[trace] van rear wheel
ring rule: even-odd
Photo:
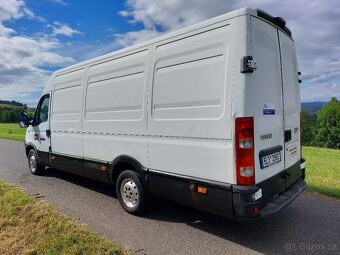
[[[133,171],[129,170],[124,170],[118,177],[116,185],[116,191],[118,199],[120,203],[124,210],[131,214],[136,215],[141,215],[145,211],[146,207],[146,194],[141,183],[139,174]]]
[[[31,149],[28,154],[28,160],[29,168],[32,174],[37,175],[42,175],[44,173],[45,167],[39,163],[37,155],[34,149]]]

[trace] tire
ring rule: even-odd
[[[29,168],[32,174],[37,175],[42,175],[44,172],[45,168],[46,167],[40,164],[36,153],[34,149],[31,149],[28,154],[28,162]]]
[[[116,191],[119,202],[123,209],[127,212],[134,215],[141,215],[145,212],[147,205],[147,195],[140,180],[140,175],[132,170],[126,170],[119,174],[116,184]]]

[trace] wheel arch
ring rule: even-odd
[[[37,156],[38,156],[38,152],[36,146],[32,143],[28,143],[25,145],[26,157],[28,157],[28,154],[31,149],[34,149]]]
[[[141,180],[142,184],[147,191],[148,189],[148,169],[143,166],[139,161],[132,157],[128,155],[119,155],[121,156],[116,157],[113,161],[109,163],[109,174],[110,182],[114,184],[115,184],[118,178],[119,174],[125,170],[130,170],[134,171],[140,175]]]

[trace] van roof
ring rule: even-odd
[[[154,43],[158,42],[192,31],[203,27],[212,25],[238,16],[247,15],[259,16],[261,18],[271,22],[271,21],[261,16],[259,12],[264,12],[261,10],[253,9],[248,7],[244,7],[224,14],[204,21],[200,22],[178,30],[170,32],[137,44],[124,48],[114,51],[110,53],[93,58],[61,69],[54,71],[45,88],[43,93],[52,89],[52,78],[60,73],[70,71],[75,69],[80,68],[86,65],[114,57],[125,52],[137,50],[144,47]],[[276,26],[278,25],[272,22],[272,25]],[[283,28],[277,27],[283,30],[287,33]],[[271,17],[267,12],[266,14]]]
[[[66,71],[70,69],[78,68],[91,63],[118,55],[124,52],[133,50],[144,47],[148,45],[168,39],[190,31],[195,30],[202,27],[211,25],[226,20],[239,16],[250,14],[251,15],[256,15],[256,10],[251,8],[245,7],[240,9],[232,11],[210,19],[200,22],[178,30],[167,33],[140,43],[124,48],[111,52],[107,54],[96,57],[76,64],[55,71],[56,75],[57,73]]]

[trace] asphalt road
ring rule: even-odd
[[[303,194],[282,211],[270,218],[249,222],[236,222],[220,217],[200,212],[189,208],[165,201],[153,200],[153,205],[151,211],[143,217],[138,217],[127,214],[120,206],[112,187],[96,182],[58,171],[54,169],[48,169],[45,176],[33,176],[29,171],[24,150],[24,143],[0,139],[0,178],[12,183],[19,185],[29,194],[38,194],[65,214],[70,216],[87,225],[91,229],[119,243],[135,254],[253,254],[257,253],[274,254],[291,254],[295,253],[304,254],[340,254],[340,201]]]

